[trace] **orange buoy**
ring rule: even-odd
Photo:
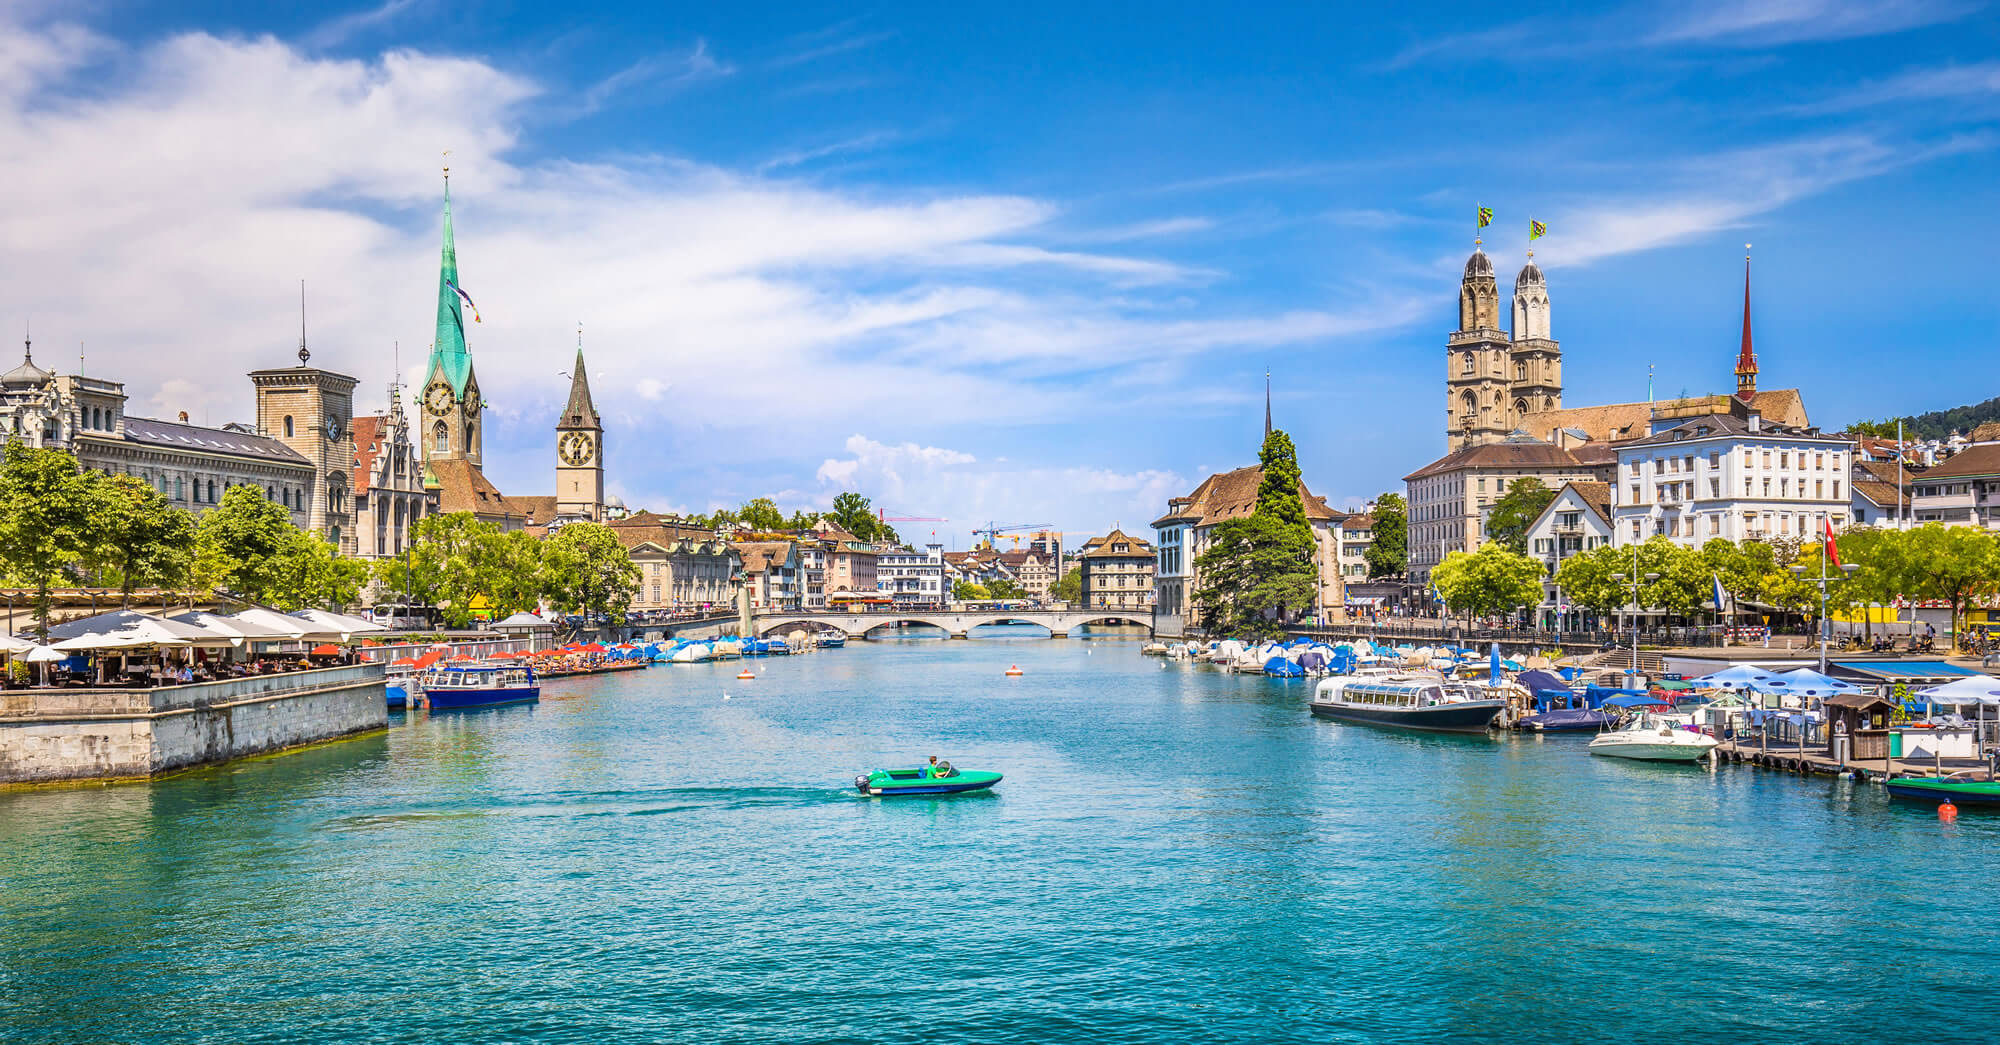
[[[1009,677],[1015,677],[1023,675],[1022,670],[1016,665],[1010,665],[1004,674]]]
[[[736,677],[740,680],[752,680],[756,678],[755,674],[751,670],[746,667]]]
[[[1938,817],[1941,822],[1954,822],[1958,813],[1957,807],[1949,801],[1945,801],[1938,807]]]

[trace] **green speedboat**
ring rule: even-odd
[[[1884,787],[1894,797],[1938,803],[1949,801],[1956,804],[2000,805],[2000,782],[1911,777],[1886,780]]]
[[[913,769],[877,770],[855,777],[855,785],[865,795],[883,797],[905,795],[947,794],[988,789],[1002,779],[1002,773],[960,770],[943,761],[935,765]]]

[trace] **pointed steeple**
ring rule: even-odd
[[[1740,352],[1735,371],[1737,381],[1736,398],[1747,403],[1753,400],[1756,394],[1756,380],[1758,369],[1753,347],[1750,288],[1750,258],[1747,252],[1751,244],[1746,244],[1744,293]]]
[[[465,338],[463,305],[459,288],[449,190],[449,175],[446,167],[443,212],[443,228],[436,333],[427,374],[442,372],[455,394],[463,396],[471,371],[469,355]]]
[[[582,349],[579,344],[572,374],[572,387],[559,427],[568,428],[601,428],[601,422],[593,403],[588,383],[585,362]]]

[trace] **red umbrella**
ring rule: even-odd
[[[450,658],[454,662],[468,662],[477,659],[468,654],[461,653]]]
[[[311,649],[311,655],[318,656],[330,656],[339,654],[342,650],[340,646],[332,644],[324,644]]]
[[[416,664],[417,660],[411,657],[403,657],[392,661],[391,666],[403,667],[404,666],[412,666]]]
[[[608,652],[607,648],[597,643],[593,642],[579,648],[578,652],[595,653],[601,653]]]

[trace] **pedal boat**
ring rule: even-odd
[[[942,762],[935,773],[926,768],[914,769],[876,770],[856,777],[855,784],[862,794],[877,797],[947,794],[988,789],[1002,779],[1002,774],[997,772],[959,770]]]

